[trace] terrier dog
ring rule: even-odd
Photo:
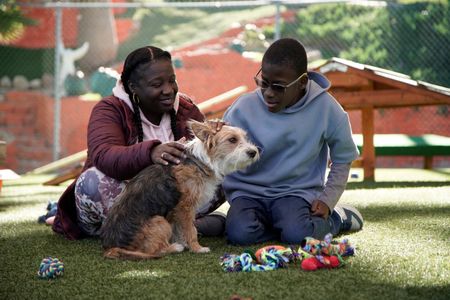
[[[144,169],[128,183],[125,189],[113,205],[101,229],[101,236],[104,249],[104,256],[108,258],[139,259],[157,258],[169,253],[180,252],[187,246],[193,253],[205,253],[210,251],[209,247],[204,247],[199,244],[194,223],[196,208],[204,204],[213,198],[217,187],[223,180],[224,176],[238,170],[244,168],[259,159],[259,152],[255,145],[249,142],[244,131],[240,128],[224,125],[218,133],[206,122],[189,121],[188,125],[195,138],[187,143],[185,151],[187,158],[180,165],[164,165],[154,164]]]

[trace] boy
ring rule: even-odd
[[[319,73],[307,71],[307,56],[303,45],[296,40],[287,38],[274,42],[264,54],[261,68],[255,76],[255,81],[259,89],[240,97],[227,111],[224,116],[225,121],[246,130],[250,139],[260,148],[261,159],[243,171],[236,172],[226,177],[223,187],[230,205],[226,223],[227,237],[230,243],[244,245],[274,240],[279,240],[285,243],[298,244],[308,235],[321,240],[329,232],[335,235],[341,232],[361,230],[362,226],[362,217],[355,208],[336,205],[347,183],[351,163],[359,154],[356,146],[353,142],[351,128],[347,114],[337,102],[327,91],[330,85],[329,81]],[[325,174],[329,157],[332,163],[326,183]]]

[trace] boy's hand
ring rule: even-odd
[[[211,119],[213,120],[208,120],[207,122],[212,129],[215,130],[216,133],[219,132],[224,125],[228,125],[228,123],[220,119]]]
[[[327,219],[330,213],[329,208],[325,203],[317,199],[313,201],[311,207],[311,214],[314,216],[323,217],[321,218]]]

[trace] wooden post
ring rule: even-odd
[[[428,169],[429,170],[433,169],[433,156],[425,156],[424,159],[424,169]]]
[[[374,136],[374,110],[373,106],[366,106],[362,108],[362,124],[363,144],[363,148],[362,155],[363,159],[364,179],[366,181],[375,181],[375,159]]]
[[[1,140],[0,141],[0,166],[4,164],[6,160],[6,142]]]

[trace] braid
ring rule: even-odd
[[[142,121],[141,119],[139,107],[137,102],[133,100],[131,102],[133,106],[134,114],[134,119],[135,125],[138,131],[138,142],[142,142],[143,140],[143,134]]]
[[[174,109],[173,108],[170,112],[171,126],[172,132],[174,136],[174,139],[177,140],[178,138],[178,134],[176,126],[176,113]]]

